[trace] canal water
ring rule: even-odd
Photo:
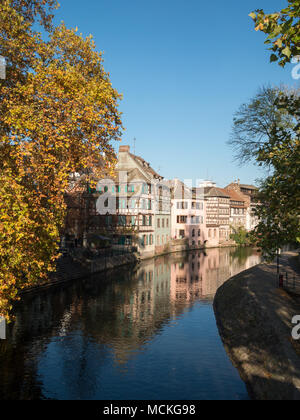
[[[101,274],[49,292],[29,297],[17,308],[15,322],[9,326],[7,339],[0,342],[0,399],[145,400],[190,400],[248,399],[246,388],[225,352],[216,325],[212,304],[216,291],[228,278],[260,262],[260,256],[252,249],[232,249],[226,248],[180,254],[174,254],[146,261],[135,267],[120,269],[108,274]]]

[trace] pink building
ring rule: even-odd
[[[193,248],[202,248],[206,243],[207,239],[206,220],[205,201],[200,189],[192,189],[187,187],[184,183],[176,179],[170,182],[171,194],[171,235],[172,239],[185,239],[188,245]]]

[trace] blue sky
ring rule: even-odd
[[[57,24],[63,20],[68,27],[77,27],[84,35],[93,34],[98,50],[104,51],[104,68],[109,72],[113,85],[125,97],[120,105],[125,129],[122,144],[128,144],[133,147],[133,139],[136,138],[136,153],[142,156],[166,178],[196,179],[209,178],[224,186],[239,177],[243,183],[251,183],[264,174],[252,164],[240,167],[233,160],[233,153],[226,143],[230,134],[233,114],[241,104],[253,96],[262,84],[276,85],[281,83],[296,85],[291,76],[291,67],[281,69],[278,65],[269,63],[269,53],[264,43],[264,35],[254,31],[253,21],[247,15],[259,7],[270,13],[285,8],[287,0],[204,1],[200,0],[138,0],[60,0],[61,6],[56,13]]]

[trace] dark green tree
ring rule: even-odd
[[[258,215],[261,220],[256,230],[259,243],[266,255],[272,258],[282,245],[290,243],[300,243],[300,220],[299,216],[300,204],[300,104],[299,95],[291,93],[281,92],[276,100],[275,106],[292,121],[292,126],[284,127],[274,124],[271,128],[271,134],[268,142],[261,147],[256,157],[257,162],[261,165],[267,164],[273,169],[273,173],[262,183],[259,196],[261,203],[258,209]],[[259,10],[249,15],[255,20],[256,30],[260,30],[269,35],[265,43],[272,44],[271,63],[279,60],[279,65],[284,66],[300,54],[300,0],[289,0],[287,8],[279,12],[267,15],[263,10]]]

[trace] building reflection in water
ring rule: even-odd
[[[253,250],[245,249],[240,250],[224,248],[184,254],[174,254],[145,261],[135,268],[125,268],[106,275],[100,275],[42,295],[30,297],[16,311],[16,322],[10,326],[8,339],[0,344],[0,398],[26,399],[47,397],[54,398],[100,398],[102,390],[100,383],[112,364],[116,371],[111,371],[111,383],[121,383],[117,372],[125,373],[132,368],[131,361],[141,354],[159,335],[197,301],[210,304],[218,288],[231,276],[260,262],[260,255]],[[53,372],[55,372],[55,390],[49,391],[53,385]]]

